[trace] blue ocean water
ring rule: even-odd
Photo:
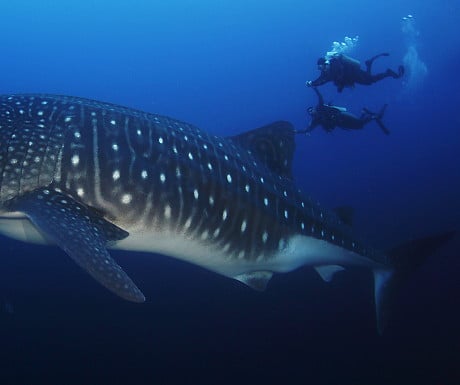
[[[297,136],[293,175],[299,187],[327,207],[350,205],[355,208],[355,232],[383,249],[409,239],[460,228],[460,127],[458,79],[460,3],[450,0],[368,2],[361,0],[310,1],[210,0],[129,1],[20,1],[3,2],[0,14],[2,94],[28,92],[68,94],[108,101],[185,120],[218,135],[232,135],[281,119],[290,121],[300,130],[308,123],[306,108],[318,102],[304,81],[317,78],[316,59],[331,49],[332,42],[360,36],[350,55],[362,61],[380,52],[390,52],[391,56],[375,61],[376,72],[405,63],[407,72],[403,80],[386,79],[370,87],[358,86],[338,94],[332,84],[321,87],[325,99],[358,114],[363,106],[376,111],[385,103],[389,104],[384,120],[392,135],[384,136],[377,125],[369,124],[364,130],[324,132],[319,127],[308,136]],[[1,237],[0,300],[0,384],[10,384],[380,384],[460,385],[459,241],[458,236],[412,276],[394,306],[394,314],[384,336],[376,334],[371,273],[351,269],[326,284],[309,268],[274,277],[265,293],[255,293],[239,283],[164,256],[122,252],[111,252],[149,298],[144,305],[125,303],[104,290],[57,248],[34,246]],[[402,17],[412,14],[410,29]]]

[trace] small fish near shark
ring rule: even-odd
[[[19,94],[0,96],[0,233],[27,242],[55,244],[102,285],[124,299],[142,303],[146,298],[129,276],[109,255],[107,248],[159,253],[186,261],[242,282],[258,290],[263,290],[274,273],[288,272],[304,265],[314,267],[325,281],[347,266],[366,266],[374,272],[375,298],[378,330],[382,331],[388,317],[388,310],[393,294],[407,275],[423,262],[425,258],[453,236],[450,232],[411,242],[388,252],[378,251],[353,238],[342,209],[336,213],[324,209],[297,189],[293,181],[291,169],[295,145],[293,125],[281,121],[234,136],[217,137],[185,122],[112,104],[72,96]]]

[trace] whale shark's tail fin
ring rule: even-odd
[[[382,334],[389,318],[391,306],[394,297],[409,276],[432,254],[451,239],[455,235],[455,231],[451,231],[407,242],[396,247],[390,250],[386,253],[391,269],[374,271],[375,297],[377,327],[380,334]]]

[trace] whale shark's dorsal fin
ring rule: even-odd
[[[292,161],[295,148],[294,129],[291,123],[284,121],[278,121],[268,125],[260,127],[250,131],[234,136],[228,138],[239,145],[250,150],[252,154],[265,164],[272,172],[287,178],[292,179]]]
[[[350,226],[350,228],[353,224],[354,209],[350,206],[341,206],[333,209],[333,210],[341,221],[346,225]]]

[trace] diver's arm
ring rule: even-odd
[[[317,120],[316,119],[312,119],[307,127],[308,128],[306,128],[302,130],[296,130],[295,133],[297,134],[301,134],[301,133],[305,134],[309,134],[318,124]]]
[[[306,127],[306,132],[310,132],[319,125],[319,123],[318,119],[314,118],[312,118],[307,128]]]
[[[313,89],[317,95],[318,97],[318,105],[323,106],[324,104],[324,100],[322,95],[319,91],[317,87],[313,87]]]
[[[324,84],[330,81],[331,79],[323,73],[318,77],[318,78],[312,81],[308,81],[306,82],[307,86],[312,87],[316,87]]]

